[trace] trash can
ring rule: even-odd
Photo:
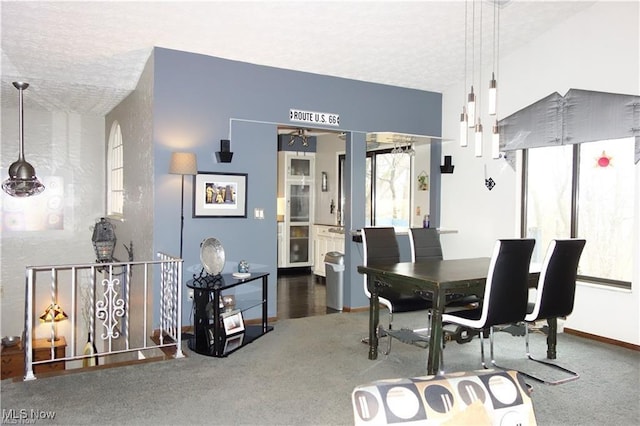
[[[326,302],[327,308],[333,309],[341,312],[343,308],[343,279],[345,267],[344,262],[344,254],[333,251],[326,253],[325,258],[326,292]]]

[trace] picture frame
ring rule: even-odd
[[[244,337],[244,333],[242,333],[232,336],[231,336],[225,340],[225,345],[223,351],[224,355],[231,352],[242,346]]]
[[[238,333],[244,332],[245,328],[241,311],[235,310],[221,315],[223,323],[226,337]]]
[[[194,176],[193,195],[193,218],[213,217],[228,218],[247,218],[247,185],[248,175],[245,173],[231,173],[199,172]]]

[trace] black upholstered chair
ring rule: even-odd
[[[364,265],[386,264],[391,264],[400,262],[400,255],[394,227],[370,227],[362,229],[362,234]],[[414,294],[404,294],[388,287],[381,287],[378,293],[380,303],[387,307],[389,314],[389,322],[387,331],[393,329],[393,313],[405,312],[430,309],[432,306],[432,302]],[[367,285],[367,277],[365,274],[364,281],[364,291],[368,298],[372,297]],[[391,345],[391,338],[389,338],[388,348],[386,353],[389,353]]]
[[[409,228],[409,236],[411,251],[411,258],[413,262],[418,262],[432,260],[443,260],[443,251],[441,246],[440,237],[437,229],[433,228]],[[480,299],[475,295],[447,294],[446,299],[446,306],[451,307],[466,307],[478,303]]]
[[[533,361],[545,364],[568,373],[569,377],[554,381],[548,381],[528,373],[521,373],[533,379],[547,384],[554,385],[578,379],[580,374],[569,369],[550,362],[533,358],[530,354],[529,347],[529,325],[535,321],[568,316],[573,311],[578,264],[584,247],[587,241],[583,239],[559,239],[551,241],[546,253],[536,291],[535,301],[528,304],[527,314],[525,318],[525,334],[526,356]]]
[[[411,258],[413,262],[418,262],[424,260],[429,260],[433,259],[438,260],[443,260],[443,252],[438,231],[434,228],[410,228],[409,231],[411,251]]]
[[[496,242],[490,263],[483,297],[479,307],[475,309],[464,310],[443,314],[442,320],[444,324],[453,324],[479,331],[481,350],[481,360],[484,368],[490,368],[485,364],[483,333],[488,330],[490,335],[491,360],[494,365],[493,348],[493,326],[523,322],[527,312],[528,296],[528,279],[531,259],[535,241],[531,239],[501,239]]]

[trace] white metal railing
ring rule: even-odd
[[[83,367],[98,359],[108,362],[111,356],[138,352],[140,357],[150,350],[175,347],[175,358],[182,358],[181,325],[182,269],[184,260],[159,252],[157,261],[120,262],[67,265],[32,266],[26,269],[25,325],[23,343],[25,354],[25,380],[35,380],[34,367],[41,364],[76,361],[82,361]],[[68,316],[68,321],[41,323],[40,310],[50,304],[59,304]],[[50,338],[49,358],[35,360],[33,354],[34,338]],[[56,354],[55,337],[63,336],[67,343],[65,357]],[[159,295],[158,312],[154,312],[154,294]],[[85,351],[79,346],[92,347],[93,351]]]

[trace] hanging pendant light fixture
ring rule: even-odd
[[[497,118],[492,129],[492,158],[494,159],[498,159],[501,157],[500,152],[500,141],[499,128]]]
[[[477,120],[475,127],[475,157],[482,157],[483,147],[483,127],[481,123],[481,105],[479,99],[478,103]],[[480,26],[480,33],[479,56],[479,80],[477,81],[482,81],[482,1],[480,4],[480,18],[479,22]]]
[[[466,95],[465,98],[465,106],[463,106],[462,111],[460,118],[460,146],[465,148],[468,144],[468,116],[466,108]],[[467,16],[468,2],[469,1],[465,0],[465,24],[464,47],[464,88],[466,88],[467,84],[467,27],[467,22],[468,18]]]
[[[474,68],[475,62],[475,0],[473,0],[472,11],[472,58],[471,87],[469,95],[468,93],[467,104],[468,127],[472,128],[475,126],[476,116],[476,98],[473,87]]]
[[[499,17],[497,2],[494,2],[493,11],[493,54],[492,67],[493,65],[492,77],[489,83],[488,100],[488,111],[489,115],[496,115],[497,111],[497,81],[495,77],[495,73],[497,68],[498,52],[498,42],[499,38],[496,37],[498,27]]]
[[[23,92],[30,84],[22,82],[13,82],[13,84],[19,91],[19,156],[17,161],[11,164],[8,170],[9,177],[3,182],[2,187],[5,192],[10,195],[16,197],[27,197],[41,193],[45,188],[43,184],[37,179],[34,167],[24,159],[24,139],[23,100]]]

